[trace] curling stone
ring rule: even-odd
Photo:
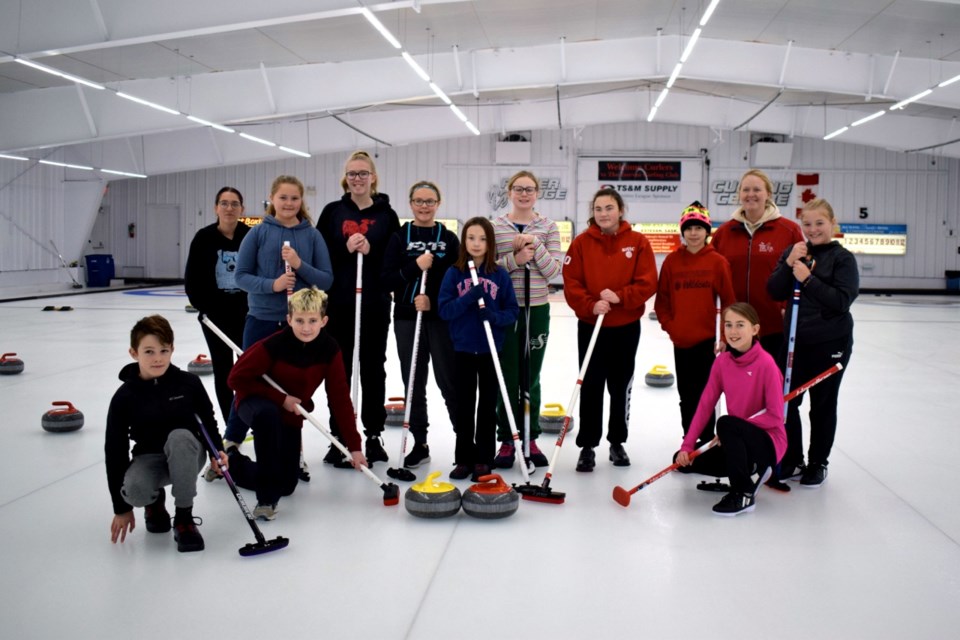
[[[0,356],[0,375],[13,375],[21,373],[24,369],[24,364],[22,360],[15,357],[16,353],[5,353]]]
[[[399,427],[403,426],[405,407],[405,399],[402,397],[390,397],[389,402],[385,405],[386,415],[385,426]]]
[[[650,311],[648,314],[648,319],[653,321],[657,321],[658,320],[657,315],[655,311]]]
[[[188,313],[197,313],[200,311],[199,310],[190,304],[186,304],[188,305],[185,305],[185,311]]]
[[[645,376],[645,382],[648,386],[655,387],[668,387],[673,385],[675,377],[664,365],[655,365]]]
[[[564,408],[560,403],[547,403],[540,414],[539,424],[542,432],[552,434],[559,434],[563,427],[564,420],[566,416]],[[569,425],[567,431],[568,434],[574,431],[574,418],[571,416]]]
[[[41,423],[44,430],[53,433],[64,433],[79,430],[84,424],[84,415],[68,401],[56,401],[52,403],[54,406],[66,407],[62,409],[53,409],[49,410],[43,415]]]
[[[213,374],[213,364],[211,359],[205,354],[199,354],[196,358],[188,363],[188,371],[199,376],[208,375]]]
[[[500,474],[490,474],[479,478],[480,482],[472,485],[463,493],[462,504],[464,512],[473,517],[483,519],[499,519],[508,517],[514,514],[518,508],[520,497],[516,491],[504,482]]]
[[[455,485],[445,482],[440,482],[436,480],[441,474],[440,470],[430,473],[425,481],[413,485],[405,492],[404,503],[407,511],[412,515],[420,518],[435,519],[453,516],[459,511],[461,504],[461,492]]]

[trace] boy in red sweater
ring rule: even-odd
[[[712,229],[708,210],[700,202],[694,202],[682,211],[680,229],[684,244],[666,257],[661,268],[655,305],[657,319],[674,344],[677,387],[680,397],[681,425],[686,436],[709,376],[716,352],[723,347],[716,335],[718,296],[722,309],[736,302],[729,262],[706,243]],[[713,439],[715,417],[711,413],[700,438],[705,442]]]
[[[341,352],[335,340],[322,329],[326,324],[327,295],[315,287],[298,291],[289,298],[287,321],[288,327],[254,344],[239,358],[229,376],[228,383],[236,393],[237,416],[253,430],[256,462],[245,456],[235,447],[228,447],[231,473],[238,486],[256,491],[258,503],[253,513],[255,518],[274,520],[280,497],[292,494],[299,480],[302,418],[295,407],[299,404],[310,413],[314,407],[312,396],[323,381],[331,410],[340,427],[340,434],[352,456],[351,464],[358,469],[367,462],[362,453]],[[291,395],[286,395],[270,386],[263,378],[264,373]]]

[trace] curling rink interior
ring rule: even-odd
[[[202,517],[206,551],[178,554],[172,534],[146,534],[141,509],[136,510],[137,528],[121,546],[109,543],[111,508],[102,456],[106,412],[127,354],[129,328],[141,316],[161,312],[177,333],[173,362],[182,368],[206,348],[195,315],[187,313],[181,287],[0,302],[0,352],[16,352],[26,365],[22,375],[0,376],[0,505],[2,636],[11,640],[31,638],[365,638],[378,640],[602,638],[946,638],[960,625],[960,517],[956,455],[960,448],[960,297],[863,295],[854,303],[855,346],[840,398],[838,433],[826,484],[818,490],[760,491],[755,512],[734,518],[716,517],[710,508],[722,495],[694,490],[702,476],[672,474],[634,495],[627,509],[610,498],[614,486],[632,487],[669,464],[681,437],[676,388],[647,388],[642,375],[657,363],[673,368],[671,344],[656,322],[643,318],[627,450],[634,464],[627,469],[610,466],[604,440],[592,475],[574,472],[578,451],[571,436],[562,450],[551,487],[568,495],[562,506],[523,501],[514,517],[490,522],[459,515],[435,521],[412,518],[401,505],[385,508],[380,490],[361,474],[321,464],[328,443],[312,425],[304,426],[305,453],[313,478],[280,502],[277,520],[259,523],[266,537],[287,536],[289,548],[247,559],[237,549],[255,540],[225,482],[200,483],[194,513]],[[577,375],[575,317],[556,294],[542,383],[544,402],[568,403]],[[452,470],[454,437],[433,380],[430,384],[432,470]],[[41,417],[54,400],[71,400],[85,415],[85,426],[75,433],[53,434],[41,430]],[[372,468],[381,478],[397,463],[401,429],[388,427],[384,438],[391,461]],[[392,331],[387,361],[388,395],[403,395]],[[545,433],[540,442],[549,457],[556,437]],[[71,305],[73,312],[42,312],[45,305]],[[522,482],[517,467],[503,473],[508,482]],[[327,422],[321,388],[316,416]],[[419,482],[427,477],[427,466],[415,470]],[[203,378],[212,398],[213,376]]]

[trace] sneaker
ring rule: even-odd
[[[378,436],[373,436],[366,439],[366,458],[370,467],[376,462],[388,462],[388,456],[382,444],[382,439]]]
[[[515,448],[512,442],[503,442],[494,460],[494,466],[497,468],[512,468],[515,458]]]
[[[404,459],[404,468],[416,468],[431,461],[429,449],[429,445],[415,442],[410,452]]]
[[[755,498],[749,494],[732,491],[724,496],[712,509],[715,514],[722,516],[735,516],[743,513],[752,512],[755,508]]]
[[[774,469],[768,466],[761,470],[759,473],[758,479],[754,486],[753,493],[752,491],[751,497],[755,498],[757,493],[762,486],[767,483],[770,478]]]
[[[471,476],[471,470],[468,465],[462,464],[457,464],[453,470],[449,474],[449,478],[456,480],[462,480],[467,478]]]
[[[259,503],[258,503],[253,511],[253,515],[254,519],[259,519],[269,521],[276,519],[277,509],[277,503]]]
[[[148,532],[153,533],[165,533],[171,531],[171,517],[165,507],[165,490],[161,486],[158,497],[152,504],[145,506],[145,526]]]
[[[609,452],[609,458],[613,465],[619,467],[625,467],[630,466],[630,459],[623,446],[622,443],[615,443],[610,445]]]
[[[204,542],[197,526],[202,523],[202,519],[191,516],[182,518],[179,517],[174,520],[174,539],[177,543],[179,552],[189,552],[200,551],[204,549]]]
[[[538,447],[536,440],[530,440],[530,462],[532,462],[535,467],[544,467],[548,466],[549,462],[547,458]]]
[[[203,479],[207,482],[213,482],[223,477],[222,475],[218,474],[212,465],[208,464],[202,475]]]
[[[482,464],[476,464],[474,468],[471,478],[472,482],[479,482],[481,477],[491,474],[491,469],[488,465]]]
[[[330,443],[328,450],[323,459],[323,463],[334,465],[338,462],[343,460],[344,456],[340,449],[334,445]]]
[[[781,464],[779,476],[779,479],[784,481],[799,478],[804,472],[805,468],[802,463],[798,464]]]
[[[582,447],[580,455],[576,467],[576,471],[581,472],[592,472],[596,465],[595,453],[592,447]]]
[[[310,482],[311,478],[308,466],[301,450],[300,459],[299,480],[305,482]]]
[[[805,468],[799,482],[802,487],[809,488],[819,488],[825,481],[827,477],[827,467],[823,464],[808,464]]]

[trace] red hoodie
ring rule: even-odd
[[[729,220],[719,227],[713,235],[711,246],[729,261],[733,278],[733,286],[737,300],[750,303],[757,311],[760,319],[760,337],[783,332],[783,311],[785,303],[774,301],[766,291],[766,282],[776,267],[779,257],[787,247],[804,240],[798,224],[780,217],[762,223],[751,237],[741,220]]]
[[[643,234],[632,230],[628,223],[621,221],[619,229],[612,235],[603,234],[596,225],[591,225],[573,240],[567,252],[563,265],[564,294],[567,302],[579,319],[594,325],[597,317],[593,312],[593,306],[600,300],[599,293],[605,289],[611,289],[622,301],[612,306],[604,321],[604,326],[622,326],[638,320],[644,313],[646,301],[655,293],[657,284],[657,269],[653,250]]]
[[[709,244],[693,254],[683,245],[667,256],[661,267],[655,307],[657,319],[672,341],[678,348],[689,348],[716,336],[716,295],[720,297],[721,307],[725,307],[736,301],[731,279],[729,263]]]

